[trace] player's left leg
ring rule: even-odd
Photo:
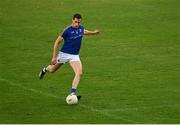
[[[82,64],[80,60],[78,61],[73,61],[69,63],[73,70],[75,74],[72,84],[71,94],[75,94],[77,88],[79,84],[82,74]]]

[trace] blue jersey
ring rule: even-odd
[[[81,47],[81,43],[84,32],[84,28],[81,24],[78,28],[74,28],[71,26],[70,26],[64,30],[64,32],[60,35],[63,37],[64,41],[64,43],[61,49],[62,52],[70,54],[78,55]]]

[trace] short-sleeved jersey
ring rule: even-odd
[[[84,32],[84,28],[81,24],[78,28],[75,28],[71,26],[67,27],[61,35],[63,37],[64,41],[64,43],[61,49],[62,52],[70,54],[78,55],[81,47],[81,43]]]

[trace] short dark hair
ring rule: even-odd
[[[82,16],[79,14],[77,13],[73,15],[73,21],[76,17],[78,19],[82,19]]]

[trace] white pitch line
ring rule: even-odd
[[[117,115],[113,115],[109,113],[105,110],[101,110],[94,108],[94,107],[82,104],[77,104],[81,107],[87,109],[91,111],[99,113],[107,117],[111,117],[112,118],[121,120],[132,123],[138,123],[138,122],[133,120],[127,119],[124,118]],[[42,91],[35,89],[23,86],[23,85],[15,83],[6,79],[4,79],[0,77],[0,80],[3,81],[7,82],[8,83],[13,86],[16,86],[25,90],[40,94],[45,96],[54,98],[59,99],[64,99],[62,98],[61,98],[55,95],[48,93],[46,93]]]
[[[132,123],[130,124],[134,123],[138,123],[138,122],[133,120],[127,119],[124,118],[116,115],[113,115],[105,111],[94,108],[91,106],[89,106],[81,104],[80,106],[84,108],[88,109],[92,111],[97,112],[105,116],[114,118],[115,119],[123,120],[124,121]]]
[[[163,105],[155,106],[151,106],[147,107],[149,106],[145,107],[138,107],[140,108],[136,107],[123,108],[113,109],[103,109],[100,111],[107,112],[114,112],[125,111],[132,110],[136,111],[141,110],[153,109],[162,108],[169,108],[176,107],[180,107],[180,105],[176,104],[172,105]]]
[[[1,81],[4,81],[8,83],[13,86],[16,86],[25,90],[31,91],[35,93],[36,93],[50,97],[56,98],[60,98],[52,94],[42,92],[42,91],[35,89],[23,86],[20,84],[15,83],[5,79],[0,78]]]

